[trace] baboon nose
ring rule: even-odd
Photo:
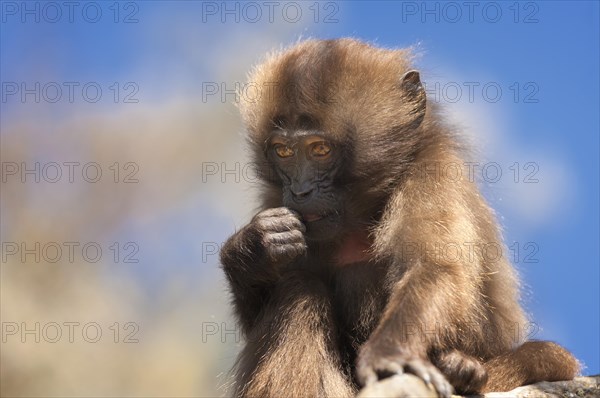
[[[314,189],[312,188],[308,188],[304,189],[292,189],[292,193],[294,200],[298,201],[302,201],[308,199],[312,193]]]

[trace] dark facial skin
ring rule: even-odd
[[[272,135],[268,147],[268,157],[274,165],[282,186],[283,202],[284,206],[298,213],[306,226],[306,236],[308,240],[325,241],[334,239],[342,230],[344,214],[343,202],[344,190],[336,186],[340,176],[341,155],[339,147],[316,132],[296,132],[289,134],[279,132]]]

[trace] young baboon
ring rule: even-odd
[[[468,154],[453,130],[444,121],[435,104],[428,102],[418,72],[410,68],[411,51],[379,49],[352,39],[305,41],[271,56],[251,73],[250,82],[260,91],[242,99],[241,108],[255,164],[261,165],[263,184],[260,210],[251,222],[228,240],[221,253],[222,265],[231,288],[234,308],[247,341],[236,366],[235,396],[262,397],[352,397],[359,388],[396,373],[409,372],[434,386],[440,395],[510,390],[520,385],[545,380],[567,380],[578,373],[578,362],[568,351],[551,342],[522,342],[526,320],[518,300],[518,280],[505,256],[496,219],[468,173],[444,173],[448,166],[463,165]],[[500,251],[495,257],[486,252],[491,247]]]

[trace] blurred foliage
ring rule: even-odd
[[[2,259],[0,271],[2,336],[0,378],[1,396],[59,396],[63,397],[108,396],[223,396],[240,338],[230,314],[227,291],[218,264],[218,246],[252,213],[252,183],[237,175],[205,175],[205,164],[244,165],[244,145],[234,97],[207,99],[200,94],[201,82],[225,82],[231,87],[244,80],[245,72],[266,50],[278,45],[287,30],[275,25],[246,35],[233,30],[219,46],[190,39],[197,36],[197,20],[181,18],[184,24],[165,34],[178,41],[178,64],[201,71],[203,76],[172,73],[157,74],[157,65],[165,61],[160,52],[139,54],[144,64],[129,73],[139,86],[138,103],[87,103],[83,101],[2,104],[0,157],[3,163],[31,168],[38,162],[40,169],[54,161],[61,166],[62,177],[54,183],[27,173],[22,183],[20,169],[15,175],[5,171],[0,192]],[[50,80],[60,80],[49,72],[61,62],[42,50],[36,65],[48,64],[49,69],[24,65],[34,82],[44,76]],[[95,161],[103,172],[99,182],[91,183],[82,179],[82,165]],[[163,17],[141,26],[143,41],[151,50],[156,27],[166,22]],[[95,263],[82,256],[82,246],[91,241],[102,248],[102,257]],[[31,253],[21,256],[21,243],[31,250],[38,242],[40,261]],[[130,173],[129,163],[134,163],[136,183],[123,182]],[[77,162],[72,183],[65,162]],[[63,248],[58,262],[46,261],[56,256],[55,246]],[[75,242],[73,262],[65,242]],[[162,37],[157,47],[171,46],[172,42]],[[93,342],[98,327],[102,333],[97,342]],[[129,253],[136,262],[123,262]],[[119,176],[115,178],[114,163],[118,163]],[[120,251],[115,260],[115,241]],[[137,52],[148,48],[136,45]],[[56,337],[57,327],[63,335]]]
[[[69,183],[64,166],[62,178],[54,184],[27,174],[24,184],[19,174],[7,176],[1,192],[2,240],[33,249],[39,241],[38,261],[32,253],[26,255],[3,253],[1,310],[3,326],[8,329],[15,322],[20,330],[14,335],[5,333],[2,348],[2,394],[7,396],[182,396],[219,394],[217,372],[226,371],[234,354],[234,339],[223,345],[218,335],[202,342],[203,323],[213,321],[229,322],[226,299],[215,255],[202,264],[202,241],[198,240],[194,249],[185,248],[169,214],[187,210],[179,207],[192,196],[211,188],[201,182],[202,162],[207,161],[211,153],[221,153],[239,128],[236,118],[203,108],[191,101],[154,109],[142,106],[114,114],[89,114],[52,122],[56,133],[47,134],[39,129],[49,121],[23,117],[16,126],[3,127],[1,155],[3,162],[25,163],[31,169],[36,161],[42,166],[50,162],[97,162],[104,174],[96,184],[83,181],[80,167],[74,169],[74,183]],[[115,163],[136,162],[138,183],[115,182],[109,167]],[[103,337],[96,343],[86,342],[81,328],[91,321],[100,325]],[[99,262],[86,261],[81,248],[88,242],[96,242],[103,250]],[[133,322],[140,327],[134,336],[139,343],[123,343],[124,338],[134,329],[124,330],[126,322]],[[59,261],[52,263],[46,260],[56,257],[55,251],[42,252],[49,241],[63,247]],[[133,242],[140,250],[131,257],[139,263],[124,263],[125,255],[133,253],[131,248],[123,252],[125,242]],[[61,325],[62,337],[54,344],[55,329],[43,327],[52,322]],[[70,343],[65,322],[78,322]],[[71,262],[65,242],[77,242]],[[188,251],[187,255],[175,259],[170,255],[178,250]],[[161,281],[153,282],[146,275],[158,272]],[[24,333],[22,326],[34,331],[36,322],[41,323],[38,332]],[[115,342],[114,322],[119,322],[120,335]],[[195,207],[193,216],[200,217],[207,213]],[[114,243],[119,243],[121,251],[116,261]],[[88,329],[86,334],[94,338],[95,329]]]

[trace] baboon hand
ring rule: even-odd
[[[360,350],[356,368],[356,373],[359,383],[363,386],[370,385],[382,379],[397,374],[410,373],[422,379],[426,384],[434,387],[440,397],[448,398],[452,395],[453,388],[438,369],[427,360],[414,355],[403,352],[395,347],[386,347],[380,344],[372,344],[368,341]]]
[[[300,218],[299,214],[285,207],[279,207],[265,210],[257,214],[251,222],[253,227],[256,232],[268,260],[278,265],[288,263],[306,252],[306,244],[304,234],[306,229]]]

